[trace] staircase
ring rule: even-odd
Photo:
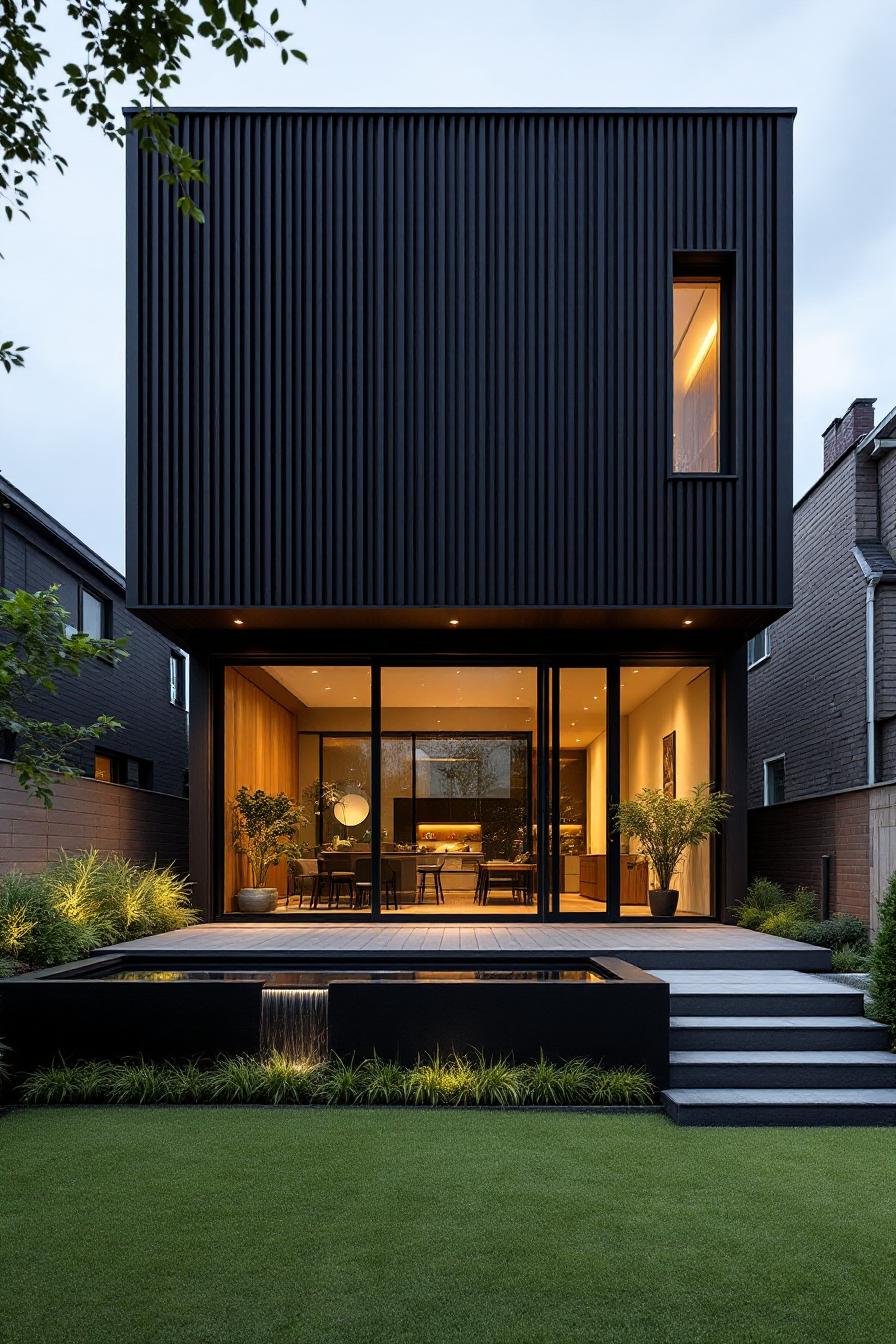
[[[718,970],[650,971],[670,984],[670,1081],[661,1099],[667,1114],[680,1125],[896,1125],[896,1055],[889,1051],[887,1028],[864,1017],[863,993],[800,971],[774,970]]]

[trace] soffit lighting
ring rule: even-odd
[[[690,626],[694,623],[692,619],[686,619],[682,622],[684,626]]]
[[[233,624],[237,626],[242,626],[245,622],[239,618],[234,618]]]
[[[454,626],[459,626],[459,620],[455,618],[451,618],[453,619],[449,619],[449,625]]]

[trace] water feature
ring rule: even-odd
[[[263,1052],[278,1052],[292,1059],[305,1059],[323,1057],[327,1052],[327,1023],[328,993],[326,988],[263,988],[261,996],[261,1041]]]

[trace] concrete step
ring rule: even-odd
[[[689,1051],[673,1050],[670,1055],[670,1089],[727,1089],[736,1088],[759,1089],[896,1089],[896,1055],[888,1051],[865,1050],[757,1051]]]
[[[670,1042],[672,1050],[755,1050],[776,1051],[888,1049],[889,1033],[887,1027],[863,1017],[854,1015],[841,1017],[686,1017],[673,1017],[670,1022]]]
[[[676,1123],[693,1126],[892,1126],[896,1125],[896,1089],[800,1089],[786,1088],[764,1089],[692,1089],[670,1088],[661,1095],[665,1111]]]
[[[798,971],[682,971],[651,968],[645,968],[670,985],[670,1010],[674,1017],[836,1017],[864,1015],[864,999],[860,991]]]

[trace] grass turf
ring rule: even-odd
[[[896,1205],[896,1146],[887,1130],[686,1130],[657,1117],[368,1110],[96,1110],[18,1112],[0,1119],[0,1339],[6,1344],[207,1342],[211,1344],[444,1341],[641,1341],[738,1341],[889,1341],[896,1314],[891,1219]]]

